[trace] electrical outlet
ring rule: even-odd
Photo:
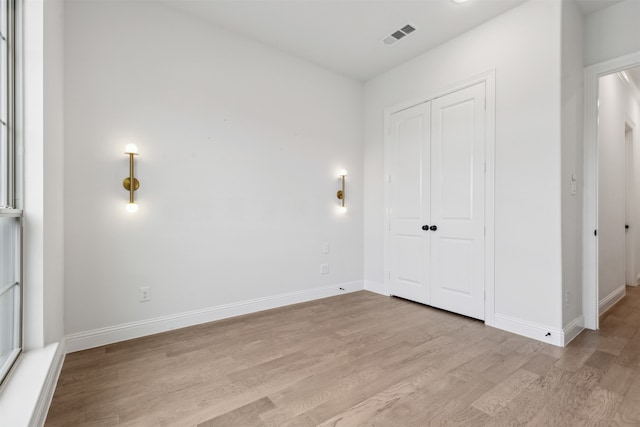
[[[329,264],[321,264],[320,267],[320,274],[329,274]]]
[[[150,287],[140,287],[139,290],[139,302],[143,302],[150,301]]]

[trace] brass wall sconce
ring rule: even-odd
[[[345,206],[345,178],[347,175],[347,171],[343,169],[338,172],[338,175],[341,179],[342,188],[337,193],[337,198],[341,201],[341,205],[339,209],[339,211],[343,213],[347,211],[347,209]]]
[[[138,206],[135,202],[134,196],[134,192],[138,189],[140,185],[139,181],[135,178],[134,173],[134,156],[138,154],[138,147],[134,144],[127,144],[125,147],[125,152],[129,157],[129,176],[123,180],[123,186],[129,193],[129,202],[126,206],[126,210],[129,212],[134,213],[138,210]]]

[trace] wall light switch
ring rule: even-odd
[[[329,274],[329,264],[321,264],[320,269],[320,274]]]
[[[322,253],[324,254],[328,254],[330,250],[329,243],[323,243],[322,248]]]

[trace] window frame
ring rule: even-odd
[[[22,198],[20,194],[22,182],[21,175],[19,142],[17,138],[17,129],[19,122],[20,113],[18,97],[21,92],[18,87],[20,80],[18,74],[20,68],[17,60],[20,56],[18,52],[21,39],[19,29],[20,0],[3,0],[6,5],[6,45],[7,65],[6,100],[1,98],[5,96],[0,93],[0,102],[6,102],[7,155],[6,176],[5,200],[0,200],[0,218],[18,218],[18,227],[15,245],[15,253],[16,267],[15,278],[16,282],[7,284],[1,283],[0,286],[9,285],[3,290],[3,294],[10,291],[13,287],[17,286],[17,297],[18,301],[15,307],[17,313],[13,313],[17,322],[16,328],[13,332],[17,338],[17,347],[12,350],[9,357],[0,367],[0,386],[5,384],[22,353],[24,345],[24,285],[23,281],[24,253],[23,249],[24,223],[22,204]],[[5,6],[0,3],[0,8]]]
[[[9,357],[4,363],[0,365],[0,385],[3,385],[5,381],[9,376],[12,370],[22,353],[24,340],[24,322],[23,317],[24,313],[23,270],[23,218],[22,211],[18,209],[10,209],[2,208],[0,211],[0,219],[5,218],[18,218],[18,227],[16,239],[16,275],[14,284],[0,284],[0,286],[9,285],[4,289],[0,289],[0,297],[6,292],[10,292],[12,288],[17,287],[17,296],[18,300],[13,315],[17,322],[17,331],[13,330],[17,337],[17,347],[12,350]]]

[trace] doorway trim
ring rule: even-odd
[[[495,206],[494,202],[495,190],[495,68],[488,71],[419,97],[385,108],[384,113],[384,270],[385,293],[390,294],[391,289],[389,279],[390,263],[390,187],[389,183],[390,167],[390,141],[389,134],[391,119],[391,115],[412,107],[422,104],[463,89],[484,82],[486,103],[485,116],[486,123],[485,132],[485,162],[486,166],[485,179],[485,250],[484,273],[485,307],[484,323],[490,326],[495,326],[495,261],[494,218]]]
[[[597,131],[599,78],[606,75],[621,71],[636,66],[640,66],[640,51],[586,67],[584,73],[585,84],[584,165],[583,241],[583,304],[584,324],[585,328],[596,330],[599,326],[598,267],[598,240],[594,232],[597,228],[598,222],[598,150]]]
[[[625,284],[628,286],[637,286],[638,284],[635,252],[635,246],[633,242],[633,236],[636,224],[633,221],[634,215],[637,211],[633,198],[633,194],[637,194],[635,182],[635,178],[638,173],[635,167],[636,149],[634,142],[636,124],[630,116],[625,113],[625,121],[624,119],[625,133],[624,147],[625,153],[625,224],[629,225],[633,222],[634,224],[625,233]],[[630,266],[633,274],[630,282],[628,275]],[[630,140],[627,140],[627,129],[629,129]],[[631,233],[631,242],[629,242],[629,233]],[[640,98],[636,100],[640,104]]]

